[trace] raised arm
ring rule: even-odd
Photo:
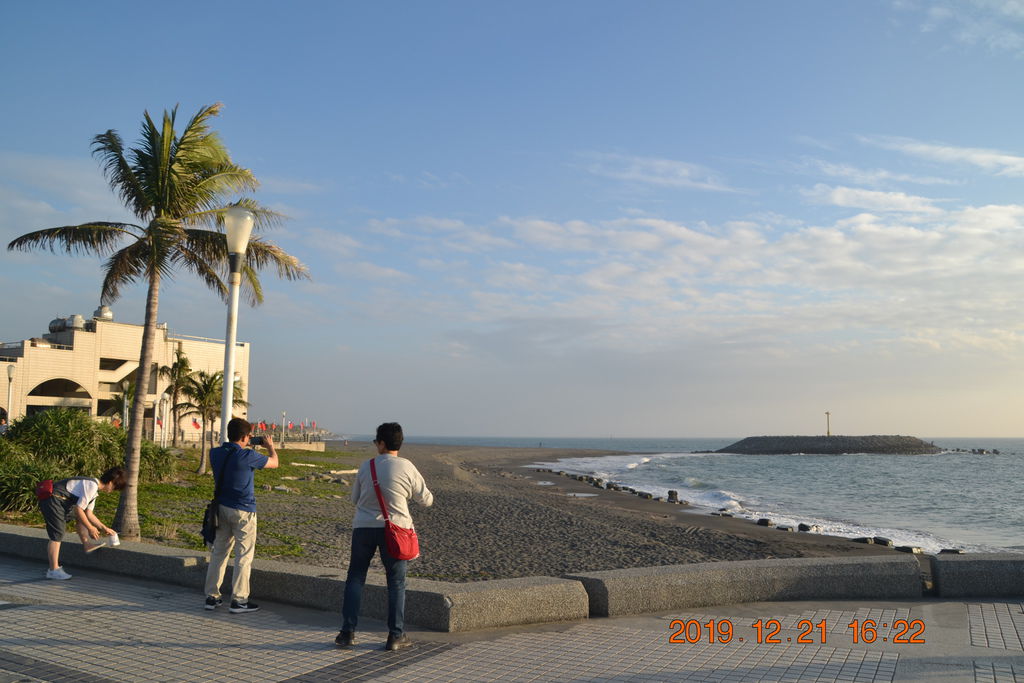
[[[274,469],[279,467],[279,460],[273,440],[271,436],[268,435],[264,437],[266,447],[268,451],[268,460],[263,469]]]
[[[84,540],[86,536],[93,539],[98,539],[101,535],[100,527],[104,525],[97,523],[95,526],[90,519],[91,512],[76,505],[74,508],[77,523],[79,526],[79,534]]]

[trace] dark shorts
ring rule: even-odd
[[[66,510],[62,501],[56,497],[52,497],[38,502],[45,521],[48,538],[52,541],[61,541],[66,531],[66,522],[73,517],[73,508],[70,510]]]

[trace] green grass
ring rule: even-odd
[[[187,449],[175,458],[175,475],[170,481],[140,485],[138,501],[142,539],[204,551],[205,546],[199,534],[203,511],[213,495],[214,484],[212,475],[197,475],[199,450]],[[285,448],[278,451],[281,465],[278,469],[262,470],[256,475],[257,496],[303,496],[317,498],[330,498],[339,495],[347,498],[350,487],[334,483],[283,479],[286,477],[303,477],[333,470],[356,469],[365,456],[339,451],[312,452]],[[286,556],[301,557],[304,553],[302,539],[275,531],[274,523],[261,521],[255,556],[267,558]],[[118,503],[118,495],[100,494],[94,511],[100,520],[108,524],[112,522]],[[42,515],[36,510],[23,513],[7,513],[1,516],[6,523],[43,527]],[[262,489],[266,486],[284,485],[298,494]],[[303,467],[293,462],[310,462],[317,467]],[[350,482],[355,475],[344,475]]]

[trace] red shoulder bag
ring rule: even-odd
[[[385,520],[385,543],[389,554],[396,560],[409,560],[417,558],[420,554],[417,534],[414,528],[405,528],[397,526],[390,521],[389,513],[378,482],[374,458],[370,464],[372,480],[381,510]]]

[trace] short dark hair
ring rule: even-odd
[[[404,441],[404,436],[402,428],[400,424],[395,421],[390,423],[384,423],[378,426],[376,433],[376,442],[383,442],[388,451],[399,451]]]
[[[241,440],[251,433],[252,429],[252,425],[246,420],[242,418],[233,418],[228,422],[227,429],[228,440],[232,442],[237,442]]]
[[[101,475],[100,480],[101,484],[113,483],[113,489],[119,491],[123,490],[127,484],[127,474],[123,468],[118,466],[109,469]]]

